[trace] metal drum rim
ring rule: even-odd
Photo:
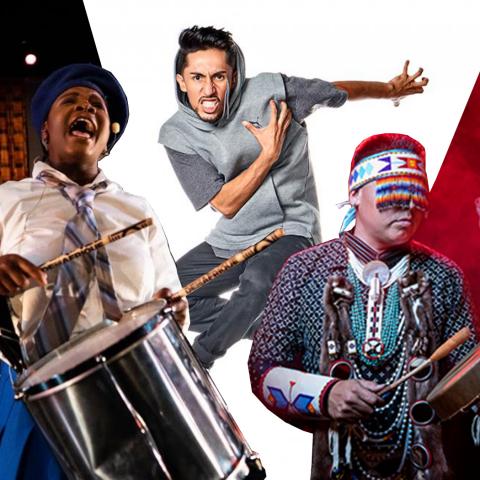
[[[58,392],[82,380],[100,368],[105,363],[110,363],[137,346],[143,341],[156,333],[156,332],[169,317],[164,315],[157,319],[161,312],[158,313],[145,322],[145,323],[117,342],[99,353],[93,357],[91,357],[72,368],[60,374],[54,375],[47,380],[23,389],[22,384],[28,377],[24,378],[21,383],[15,385],[15,389],[17,398],[24,398],[33,401]]]
[[[243,476],[249,469],[247,462],[248,456],[244,444],[242,444],[242,453],[240,457],[235,465],[233,469],[225,478],[225,480],[239,480],[246,477]]]

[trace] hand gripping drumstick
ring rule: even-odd
[[[449,353],[462,344],[469,338],[471,332],[468,327],[464,327],[447,340],[435,350],[431,356],[416,368],[405,375],[390,385],[382,389],[379,393],[379,396],[392,390],[433,362],[440,360],[447,356]]]
[[[96,240],[76,249],[66,254],[61,255],[51,260],[46,262],[39,266],[40,270],[47,271],[71,260],[79,256],[89,253],[117,240],[121,239],[140,230],[152,225],[153,221],[152,218],[147,218],[130,226]]]
[[[214,279],[228,270],[266,248],[284,235],[283,229],[279,228],[257,243],[239,252],[205,274],[188,284],[180,290],[172,295],[171,300],[174,301],[180,298],[188,295]]]

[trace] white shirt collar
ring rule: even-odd
[[[33,166],[32,177],[37,178],[40,173],[44,171],[49,172],[65,184],[78,185],[77,183],[72,180],[63,173],[53,167],[49,164],[41,160],[37,160]],[[99,173],[92,182],[81,187],[91,187],[101,182],[106,182],[107,184],[111,184],[114,182],[110,182],[101,169],[99,169]]]

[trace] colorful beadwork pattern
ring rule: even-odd
[[[408,150],[389,150],[366,157],[358,162],[351,172],[349,180],[349,192],[359,188],[374,179],[395,176],[418,176],[423,177],[428,186],[424,162],[419,156]]]
[[[323,295],[328,278],[334,275],[348,277],[348,256],[344,241],[337,239],[297,253],[288,260],[274,282],[263,316],[261,325],[255,336],[249,361],[249,367],[253,391],[265,405],[286,421],[294,425],[304,427],[305,414],[300,409],[280,409],[265,398],[263,388],[263,379],[266,373],[278,367],[290,368],[318,375],[323,332],[324,308]],[[462,275],[453,263],[413,241],[410,256],[410,270],[423,272],[431,281],[433,321],[439,344],[461,328],[472,324],[471,302],[464,289]],[[378,455],[382,458],[396,459],[408,454],[413,436],[413,427],[406,412],[407,390],[405,384],[395,390],[392,397],[369,418],[361,422],[361,427],[366,435],[366,441],[356,437],[352,441],[352,460],[355,472],[369,479],[369,468],[365,460],[368,455]],[[377,364],[369,364],[361,354],[353,363],[354,377],[388,384],[405,372],[407,359],[404,342],[398,340],[403,334],[399,328],[400,313],[397,309],[399,301],[398,284],[388,287],[385,309],[392,310],[390,328],[382,331],[382,339],[386,344],[385,352],[390,360]],[[449,358],[441,362],[440,369],[448,369],[475,346],[472,338],[450,354]],[[358,308],[362,310],[357,317],[360,323],[365,315],[369,286],[359,283],[354,285]],[[277,402],[288,404],[287,385],[279,392],[275,392]],[[356,333],[357,339],[366,333],[363,322]],[[297,393],[311,393],[304,388]],[[297,400],[297,394],[291,396]]]
[[[425,211],[428,209],[428,184],[425,177],[421,176],[409,176],[402,175],[398,176],[384,177],[376,179],[376,207],[380,210],[392,207],[408,208],[413,206]]]
[[[300,252],[290,257],[275,280],[265,309],[262,316],[262,323],[255,337],[250,360],[250,367],[253,384],[261,384],[261,376],[270,368],[277,366],[288,366],[300,361],[300,368],[309,373],[318,373],[324,313],[323,294],[327,280],[331,275],[347,276],[348,254],[342,240],[336,239]],[[447,339],[462,327],[471,324],[470,301],[463,289],[463,277],[455,265],[444,257],[414,242],[412,248],[410,266],[413,271],[424,271],[432,280],[433,320],[440,337],[440,342]],[[475,346],[472,340],[451,352],[452,363],[457,362]],[[368,293],[368,286],[361,285],[362,296],[366,304]]]
[[[289,400],[281,389],[273,387],[268,387],[269,393],[268,400],[270,401],[273,408],[282,409],[294,408],[298,413],[309,414],[314,414],[316,411],[312,404],[315,397],[303,394],[297,395],[293,401],[289,401]]]
[[[376,358],[369,357],[362,348],[359,353],[362,357],[362,361],[369,365],[376,366],[380,365],[387,361],[391,358],[397,347],[397,341],[399,337],[400,310],[399,291],[398,284],[395,283],[388,288],[388,292],[385,301],[383,326],[381,338],[384,348],[380,355]],[[350,316],[352,323],[352,329],[357,345],[363,345],[369,340],[366,337],[366,314],[365,305],[361,293],[362,290],[361,283],[350,266],[348,269],[348,278],[354,287],[354,301],[351,308]],[[370,338],[377,338],[376,332],[369,332]]]

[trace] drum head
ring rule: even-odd
[[[158,299],[141,305],[132,309],[125,313],[120,322],[111,324],[103,323],[84,332],[51,352],[28,368],[19,378],[17,382],[17,390],[27,392],[30,388],[47,381],[53,377],[64,374],[70,371],[103,353],[136,331],[140,329],[151,320],[160,316],[160,312],[166,307],[166,300]]]
[[[427,401],[431,403],[439,417],[443,420],[446,420],[462,410],[470,406],[474,401],[480,397],[480,343],[458,364],[449,372],[448,372],[430,393],[427,397]]]

